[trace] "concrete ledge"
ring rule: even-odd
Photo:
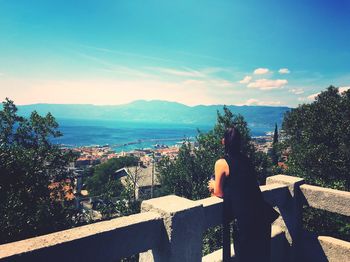
[[[305,184],[300,186],[300,188],[305,198],[308,205],[312,207],[344,215],[350,216],[350,192],[343,191],[326,188],[315,186]]]
[[[287,185],[280,184],[276,183],[273,183],[259,187],[262,192],[265,200],[273,206],[281,206],[285,205],[289,193]]]
[[[197,200],[196,203],[203,205],[205,218],[204,223],[204,229],[223,224],[222,223],[222,216],[217,214],[222,214],[222,209],[223,199],[216,197],[209,197],[201,200]],[[289,193],[287,186],[279,184],[271,184],[264,186],[259,186],[262,192],[265,200],[273,206],[284,205],[287,200],[287,197]]]
[[[344,261],[350,261],[350,242],[343,241],[338,239],[326,236],[319,236],[318,239],[321,246],[326,256],[328,261],[333,262]]]
[[[58,232],[11,243],[0,245],[0,261],[60,261],[112,261],[138,253],[149,249],[157,245],[162,226],[163,226],[162,218],[158,214],[151,212],[139,214],[118,218]]]
[[[291,196],[294,197],[294,192],[300,185],[304,184],[304,179],[302,178],[289,176],[283,175],[276,175],[268,177],[267,176],[266,185],[274,184],[276,183],[288,186]]]
[[[179,213],[184,212],[193,208],[201,205],[195,201],[194,201],[174,195],[168,195],[166,196],[160,197],[142,201],[141,206],[141,210],[145,211],[152,210],[150,211],[155,211],[161,213],[165,213],[173,215],[177,213]],[[162,208],[157,208],[160,207]]]
[[[222,261],[222,249],[202,258],[202,234],[205,229],[222,224],[222,216],[223,200],[215,197],[194,201],[172,195],[148,200],[142,202],[141,209],[142,213],[58,232],[51,234],[11,243],[0,245],[0,262],[7,261],[60,261],[102,261],[111,262],[140,252],[140,261],[176,262],[205,261]],[[271,261],[298,261],[299,255],[309,256],[306,261],[350,261],[350,243],[330,237],[306,236],[302,234],[302,204],[306,201],[310,206],[345,215],[350,216],[350,192],[341,191],[302,184],[304,180],[300,178],[281,175],[267,177],[267,186],[261,186],[261,190],[266,201],[277,208],[281,215],[273,224],[271,236]]]
[[[139,261],[144,261],[175,262],[180,261],[185,262],[200,261],[202,256],[202,235],[204,218],[203,211],[203,206],[197,202],[173,195],[166,196],[143,201],[141,205],[141,212],[156,212],[160,214],[163,219],[163,233],[161,237],[161,243],[151,250],[140,254]]]
[[[197,200],[196,203],[203,205],[204,211],[204,222],[203,226],[205,231],[208,228],[223,224],[222,223],[222,213],[223,201],[221,198],[215,197],[208,197],[210,198],[200,199],[202,200]]]
[[[222,223],[222,216],[221,218],[223,199],[216,197],[209,197],[209,198],[198,200],[195,203],[203,205],[204,211],[204,218],[205,216],[204,225],[204,229],[223,224]],[[287,199],[289,193],[288,186],[279,184],[271,184],[264,186],[259,186],[262,192],[265,200],[273,206],[280,206],[284,205]]]

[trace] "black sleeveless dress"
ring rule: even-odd
[[[265,213],[265,203],[253,171],[252,167],[248,158],[240,154],[233,158],[229,157],[224,157],[229,166],[229,176],[225,178],[223,189],[224,196],[223,213],[224,220],[223,249],[223,259],[225,262],[230,260],[230,237],[229,224],[233,219],[235,222],[233,233],[235,257],[239,262],[266,262],[270,261],[271,224],[269,223]]]

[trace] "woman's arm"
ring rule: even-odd
[[[223,159],[219,159],[215,164],[215,180],[214,195],[218,197],[223,197],[223,184],[225,176],[225,167],[226,161]]]
[[[212,193],[212,195],[223,198],[223,184],[225,175],[229,175],[225,173],[227,173],[227,164],[225,160],[224,159],[220,159],[216,161],[215,166],[215,180],[210,180],[208,184],[208,187],[209,189]]]

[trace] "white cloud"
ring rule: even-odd
[[[346,86],[342,87],[339,87],[339,92],[342,93],[350,89],[350,86]]]
[[[258,68],[256,69],[255,69],[253,73],[256,75],[258,75],[267,74],[269,71],[269,69],[265,68]]]
[[[306,97],[299,97],[298,100],[301,101],[306,101],[311,102],[309,101],[314,101],[315,99],[321,92],[317,92],[319,93],[315,93],[310,95]],[[350,86],[342,86],[344,87],[339,87],[339,92],[342,93],[350,89]]]
[[[301,88],[297,88],[288,90],[290,92],[294,94],[299,95],[304,93],[304,90]]]
[[[281,102],[279,101],[264,101],[252,98],[250,99],[249,99],[244,103],[240,105],[255,105],[264,106],[262,105],[269,106],[274,106],[281,105]]]
[[[290,72],[291,71],[287,68],[281,68],[281,70],[280,68],[278,72],[281,74],[289,74]]]
[[[306,100],[312,101],[316,99],[315,98],[321,93],[319,91],[318,93],[312,94],[308,96],[307,96]]]
[[[298,101],[307,102],[314,101],[315,99],[321,92],[317,92],[319,93],[315,93],[310,95],[306,97],[300,97],[299,96]]]
[[[248,84],[252,79],[252,77],[250,76],[246,76],[240,81],[239,82],[239,83],[244,84]]]
[[[249,83],[247,86],[249,88],[256,88],[262,90],[266,90],[277,89],[281,88],[287,84],[288,84],[288,81],[284,79],[278,79],[274,80],[266,79],[258,79],[253,82]]]

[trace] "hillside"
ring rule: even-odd
[[[215,123],[217,110],[222,111],[223,105],[212,105],[206,106],[202,105],[190,107],[180,103],[156,100],[148,101],[138,100],[127,104],[108,106],[103,106],[84,104],[37,104],[18,106],[20,115],[28,116],[34,110],[41,114],[45,114],[50,111],[57,119],[103,120],[110,121],[145,122],[150,123],[169,124],[212,125]],[[279,125],[282,121],[284,113],[290,109],[287,107],[256,106],[241,106],[229,105],[229,109],[234,113],[243,115],[251,127],[260,128],[272,127],[276,121]]]

